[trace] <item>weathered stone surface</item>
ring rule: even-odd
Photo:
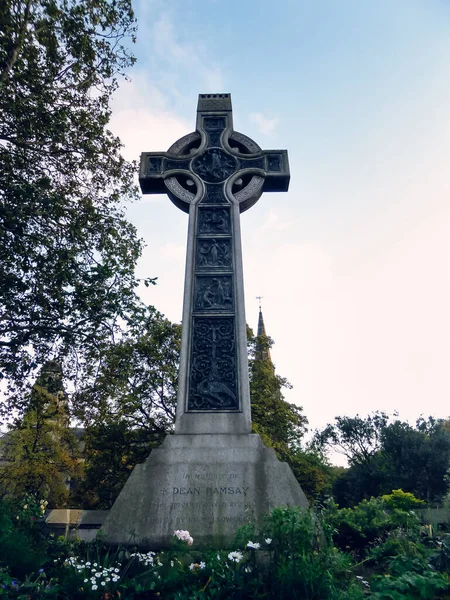
[[[308,507],[308,502],[288,465],[279,461],[273,450],[265,447],[257,434],[228,435],[180,435],[168,436],[161,447],[153,451],[145,463],[136,467],[110,512],[102,530],[102,536],[109,543],[135,544],[144,548],[165,548],[171,544],[173,529],[187,529],[194,538],[194,547],[202,547],[210,544],[214,547],[232,547],[235,534],[239,527],[248,522],[257,522],[274,507],[284,505]]]
[[[204,94],[199,97],[197,113],[197,131],[178,140],[166,153],[142,153],[139,179],[143,193],[167,193],[175,205],[189,214],[182,336],[175,435],[168,437],[160,448],[153,451],[145,463],[136,467],[114,505],[101,531],[107,542],[161,548],[170,546],[173,529],[188,529],[198,545],[231,546],[238,527],[249,521],[258,521],[274,507],[282,505],[307,506],[307,501],[288,465],[278,461],[273,450],[265,447],[258,435],[252,435],[240,223],[240,213],[251,207],[265,191],[287,191],[290,179],[287,150],[263,150],[245,135],[233,131],[230,94]]]

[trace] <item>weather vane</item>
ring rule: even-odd
[[[261,296],[257,296],[256,298],[259,302],[259,309],[261,312],[261,300],[264,298]]]

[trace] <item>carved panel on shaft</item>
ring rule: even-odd
[[[207,275],[196,276],[195,287],[195,295],[194,310],[199,311],[233,311],[234,307],[232,284],[232,275],[217,276]]]
[[[203,234],[227,234],[231,233],[231,225],[230,212],[229,208],[207,208],[199,207],[198,212],[198,233]]]
[[[188,410],[220,411],[229,410],[239,410],[239,404],[237,390],[236,355],[236,346],[234,317],[193,317],[193,328],[190,381]]]
[[[232,258],[231,239],[220,239],[208,238],[210,239],[198,238],[197,242],[196,265],[197,269],[208,269],[212,267],[221,268],[226,268],[230,269],[232,266]]]

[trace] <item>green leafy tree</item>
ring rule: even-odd
[[[124,217],[123,199],[137,197],[133,179],[134,167],[121,157],[121,142],[108,129],[110,99],[118,84],[118,79],[135,60],[128,50],[129,42],[134,40],[135,22],[130,0],[3,0],[0,4],[0,165],[0,342],[0,367],[2,375],[12,382],[24,383],[27,376],[50,356],[74,354],[112,334],[132,311],[136,303],[134,266],[143,248],[134,228]],[[23,394],[13,396],[2,404],[3,413],[9,413],[12,407],[25,407]]]
[[[250,394],[253,427],[254,433],[259,433],[266,444],[280,450],[298,445],[306,430],[307,420],[301,407],[285,401],[282,392],[283,388],[291,389],[291,385],[286,379],[276,374],[268,351],[272,344],[271,339],[263,335],[255,337],[252,331],[248,328],[249,364]]]
[[[414,494],[422,500],[431,501],[440,500],[445,494],[447,487],[445,476],[450,464],[450,421],[430,417],[426,420],[422,418],[418,419],[414,427],[406,423],[397,420],[386,427],[383,432],[381,452],[383,461],[383,467],[386,477],[385,490],[399,487]]]
[[[162,442],[166,434],[172,431],[175,418],[178,369],[181,340],[181,326],[172,323],[150,306],[137,312],[134,319],[118,341],[102,345],[96,356],[91,353],[83,371],[83,380],[73,398],[74,414],[86,425],[85,445],[84,479],[74,494],[73,502],[84,507],[110,508],[135,465],[145,461],[152,449]]]
[[[327,425],[322,431],[316,432],[313,442],[314,446],[320,450],[332,449],[346,457],[350,465],[368,465],[379,450],[381,445],[381,439],[382,433],[390,418],[384,413],[378,411],[373,414],[363,418],[358,415],[354,417],[340,416],[335,417],[335,423]]]
[[[248,332],[249,365],[250,391],[253,431],[259,434],[267,446],[273,447],[279,458],[289,464],[306,495],[312,500],[318,497],[331,488],[331,469],[317,452],[312,449],[307,451],[302,448],[302,439],[306,431],[308,421],[301,407],[285,401],[282,392],[283,388],[291,388],[290,383],[284,378],[277,375],[270,357],[269,350],[273,343],[271,339],[264,335],[255,336],[249,327]]]
[[[85,452],[84,475],[80,483],[71,495],[71,501],[73,505],[85,508],[109,509],[112,505],[126,482],[136,464],[143,463],[150,453],[152,448],[159,445],[162,439],[160,435],[150,435],[147,430],[140,428],[132,428],[125,420],[106,424],[99,423],[88,428],[85,434]]]
[[[60,377],[54,377],[55,369],[49,369],[46,364],[27,399],[28,407],[22,418],[15,422],[1,440],[2,464],[0,468],[0,490],[4,496],[18,499],[29,496],[48,499],[50,506],[63,506],[67,500],[69,491],[68,485],[71,479],[80,475],[78,444],[68,425],[67,407]]]
[[[129,427],[145,429],[151,434],[164,435],[172,430],[175,416],[178,370],[181,341],[181,326],[172,323],[152,307],[139,307],[134,313],[134,318],[128,323],[128,327],[118,340],[111,339],[86,355],[82,375],[72,399],[74,415],[87,426],[101,424],[117,423],[121,421],[128,423]]]
[[[391,423],[384,413],[375,413],[365,418],[359,417],[336,417],[334,424],[329,424],[323,431],[315,433],[314,446],[318,449],[331,448],[344,454],[348,459],[349,467],[334,483],[333,489],[336,500],[343,506],[350,506],[365,498],[389,493],[394,489],[402,489],[425,501],[440,500],[445,493],[446,487],[445,475],[450,462],[450,430],[449,421],[420,418],[414,426],[397,419]]]

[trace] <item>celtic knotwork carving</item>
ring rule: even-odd
[[[176,177],[168,177],[164,182],[169,191],[176,195],[179,198],[189,203],[195,198],[195,194],[192,193],[185,189],[178,181]]]
[[[206,190],[204,198],[202,199],[202,203],[207,204],[228,204],[228,203],[225,197],[223,189],[223,185],[219,184],[206,184]]]
[[[197,311],[232,311],[234,307],[232,284],[232,276],[196,276],[195,291],[195,296],[194,309]]]
[[[247,148],[249,152],[254,153],[260,152],[262,150],[257,143],[247,136],[239,132],[233,131],[230,137],[230,140],[234,140],[242,145]]]
[[[239,410],[239,405],[237,393],[236,368],[236,347],[234,323],[234,317],[220,318],[195,317],[193,321],[192,353],[188,410],[203,410],[208,411]]]
[[[204,269],[212,267],[223,268],[231,268],[232,264],[231,245],[231,239],[201,239],[197,239],[197,248],[196,267],[200,269]]]
[[[206,150],[199,156],[194,159],[192,163],[192,170],[197,174],[205,181],[211,183],[217,183],[223,181],[236,171],[237,163],[235,158],[227,154],[221,148],[211,148]]]
[[[184,149],[199,141],[200,137],[199,133],[194,132],[182,137],[178,140],[168,149],[168,153],[176,155],[181,154]]]
[[[203,234],[227,234],[231,233],[230,212],[228,208],[213,208],[199,207],[198,218],[198,233]]]
[[[255,204],[260,197],[262,193],[264,184],[264,178],[259,176],[254,175],[243,189],[233,194],[235,199],[238,201],[240,214],[245,211]]]

